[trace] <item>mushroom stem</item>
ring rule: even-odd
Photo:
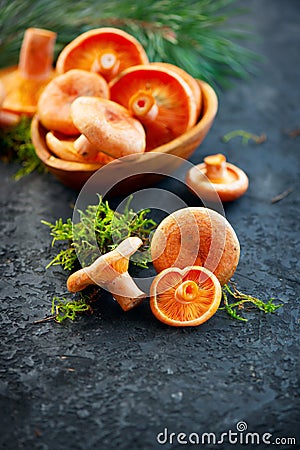
[[[227,171],[226,162],[226,157],[222,154],[214,154],[216,155],[211,155],[204,158],[204,160],[206,171],[206,176],[210,179],[208,180],[212,180],[215,182],[223,180],[226,176]]]
[[[20,52],[18,68],[22,77],[28,79],[37,79],[39,80],[46,79],[50,76],[52,69],[54,47],[56,39],[56,33],[49,30],[34,28],[28,28],[25,32]]]
[[[90,285],[97,285],[110,291],[114,297],[118,302],[124,311],[127,311],[141,302],[146,295],[140,290],[131,277],[128,272],[129,260],[130,256],[139,248],[142,243],[141,239],[137,237],[130,237],[121,242],[116,249],[106,254],[101,256],[89,266],[81,269],[71,275],[67,281],[67,287],[70,292],[78,292]]]
[[[188,303],[192,301],[197,297],[199,290],[199,288],[196,282],[191,280],[186,280],[178,286],[175,292],[175,299],[181,303]]]
[[[91,159],[89,158],[94,158],[98,153],[99,152],[99,148],[95,147],[86,137],[85,135],[81,134],[74,142],[74,148],[79,155]]]
[[[117,75],[119,69],[120,63],[119,59],[118,59],[116,54],[113,52],[107,52],[109,53],[104,53],[101,55],[96,59],[94,61],[91,67],[91,71],[103,75],[105,78],[110,79]]]
[[[0,128],[3,128],[17,125],[20,121],[20,115],[14,113],[9,111],[1,110],[0,108]]]
[[[129,103],[129,109],[133,115],[142,120],[154,121],[158,114],[159,110],[157,105],[155,99],[152,94],[148,92],[143,90],[139,90],[130,98]]]

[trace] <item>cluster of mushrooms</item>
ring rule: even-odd
[[[46,131],[45,138],[48,147],[57,157],[69,161],[108,163],[123,156],[150,151],[183,134],[198,122],[202,104],[201,90],[198,82],[190,75],[179,67],[162,62],[150,63],[143,47],[133,36],[121,30],[113,28],[100,28],[87,31],[70,42],[58,55],[55,70],[53,66],[53,57],[56,34],[48,30],[29,28],[25,33],[17,67],[1,71],[0,82],[0,126],[16,125],[23,114],[30,116],[37,115],[39,121]],[[131,310],[149,295],[151,309],[157,318],[166,323],[176,326],[194,326],[204,322],[215,313],[221,301],[222,291],[221,287],[230,280],[238,264],[240,252],[239,241],[233,229],[223,216],[208,208],[196,207],[182,209],[166,217],[157,228],[151,240],[151,256],[157,275],[154,279],[149,293],[142,292],[128,272],[130,258],[142,244],[141,238],[133,237],[128,238],[112,251],[100,257],[93,264],[74,273],[68,278],[67,285],[70,292],[79,292],[92,283],[110,291],[124,311]],[[227,162],[224,155],[216,154],[205,157],[204,162],[189,170],[186,176],[186,185],[204,201],[217,193],[222,201],[232,201],[244,194],[248,187],[248,177],[242,170]]]
[[[130,237],[126,239],[113,251],[101,256],[90,265],[77,271],[70,275],[67,281],[67,287],[70,292],[78,292],[90,285],[97,285],[111,292],[113,296],[124,311],[128,311],[140,304],[145,298],[150,297],[150,306],[153,313],[162,322],[172,326],[196,326],[208,320],[217,310],[221,301],[222,293],[221,286],[227,283],[233,275],[238,264],[240,253],[240,245],[235,232],[227,220],[220,214],[210,209],[202,207],[187,207],[176,211],[165,218],[156,229],[151,240],[151,255],[154,267],[157,273],[151,284],[150,293],[142,292],[128,272],[129,260],[142,244],[142,240],[137,237]]]

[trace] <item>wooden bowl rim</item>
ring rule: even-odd
[[[63,160],[56,157],[49,151],[45,141],[45,137],[46,131],[39,121],[38,115],[36,114],[32,117],[31,132],[31,138],[37,155],[45,165],[52,168],[70,172],[74,171],[88,172],[95,171],[104,166],[102,163],[85,163]],[[203,112],[199,121],[196,125],[180,136],[171,141],[152,150],[148,153],[169,153],[176,148],[195,136],[212,122],[218,110],[218,99],[215,91],[209,84],[201,80],[197,80],[201,88],[203,105],[202,110]]]

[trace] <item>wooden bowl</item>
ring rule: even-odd
[[[145,163],[143,159],[140,155],[133,159],[135,169],[133,174],[129,173],[129,177],[118,186],[117,192],[124,194],[152,185],[162,176],[158,175],[161,165],[165,164],[160,155],[174,155],[183,159],[188,159],[201,143],[204,139],[211,127],[218,109],[218,100],[215,92],[212,87],[205,82],[198,80],[202,93],[202,109],[198,123],[184,134],[173,140],[145,154],[151,161],[149,173],[145,174]],[[46,145],[45,136],[47,131],[40,123],[37,114],[32,118],[31,133],[31,138],[37,155],[45,165],[51,173],[55,175],[63,184],[76,190],[80,190],[89,178],[99,169],[104,166],[99,163],[84,163],[62,160],[53,155]],[[120,171],[120,167],[124,168],[122,178],[125,170],[129,167],[128,162],[122,166],[120,161],[116,161],[118,164],[111,163],[106,166],[110,166],[112,176],[116,170]],[[169,174],[178,167],[170,167],[169,166]],[[138,173],[139,164],[141,168],[140,176]]]

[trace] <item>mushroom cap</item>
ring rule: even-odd
[[[109,90],[108,85],[104,78],[99,75],[83,70],[75,69],[58,76],[48,83],[41,95],[38,102],[38,116],[43,126],[49,130],[58,131],[67,135],[77,135],[80,133],[73,123],[71,115],[71,104],[78,96],[96,96],[109,98]]]
[[[5,98],[6,94],[5,88],[3,82],[2,83],[0,79],[0,110],[1,108]]]
[[[54,71],[50,72],[48,79],[24,78],[21,74],[17,67],[13,67],[1,72],[1,80],[5,88],[6,94],[2,105],[5,110],[18,114],[25,114],[32,117],[36,112],[39,98],[45,87],[48,83],[55,75]]]
[[[141,123],[131,115],[127,109],[113,101],[97,97],[83,97],[78,98],[72,103],[71,110],[73,122],[80,132],[96,147],[101,151],[115,158],[119,158],[130,154],[143,153],[146,146],[144,129]]]
[[[147,147],[147,151],[171,141],[184,133],[193,126],[197,121],[198,116],[197,105],[199,99],[195,99],[194,94],[189,84],[178,73],[166,66],[160,64],[150,63],[147,64],[130,67],[122,72],[109,83],[110,89],[110,99],[134,111],[132,100],[130,99],[135,98],[137,103],[141,102],[144,103],[143,94],[146,92],[153,97],[157,106],[158,110],[154,120],[143,119],[140,115],[138,118],[143,124],[146,131]],[[137,96],[141,92],[141,99]]]
[[[182,68],[174,64],[169,63],[165,62],[154,62],[156,63],[151,63],[162,67],[170,68],[169,69],[174,71],[179,74],[190,87],[193,93],[194,98],[196,102],[197,108],[197,117],[200,113],[202,102],[202,94],[200,86],[196,79]]]
[[[195,265],[205,267],[215,274],[221,285],[226,284],[234,274],[239,261],[240,251],[240,247],[238,239],[234,230],[225,217],[213,210],[203,207],[188,207],[176,211],[172,214],[166,217],[159,225],[152,236],[151,245],[151,254],[154,267],[158,273],[169,267],[177,267],[182,269],[186,267]]]
[[[150,306],[153,313],[160,321],[172,326],[197,326],[205,322],[212,317],[219,307],[222,296],[222,291],[221,286],[216,276],[206,268],[198,266],[191,266],[183,269],[173,268],[168,268],[159,273],[154,279],[151,285],[150,294]]]
[[[226,173],[223,179],[217,180],[210,179],[206,176],[207,172],[206,163],[204,162],[193,167],[187,172],[185,181],[190,190],[195,192],[202,200],[207,200],[217,193],[222,201],[225,202],[233,201],[245,194],[249,185],[248,177],[244,171],[231,163],[226,162]]]
[[[94,64],[100,56],[106,53],[115,54],[119,61],[118,73],[122,71],[128,67],[139,64],[144,64],[148,62],[148,57],[142,45],[130,34],[122,30],[111,27],[103,27],[90,30],[81,34],[68,44],[64,48],[58,57],[56,67],[58,73],[63,73],[71,69],[78,68],[83,69],[88,71],[92,70]],[[103,76],[110,78],[110,74],[103,72]]]

